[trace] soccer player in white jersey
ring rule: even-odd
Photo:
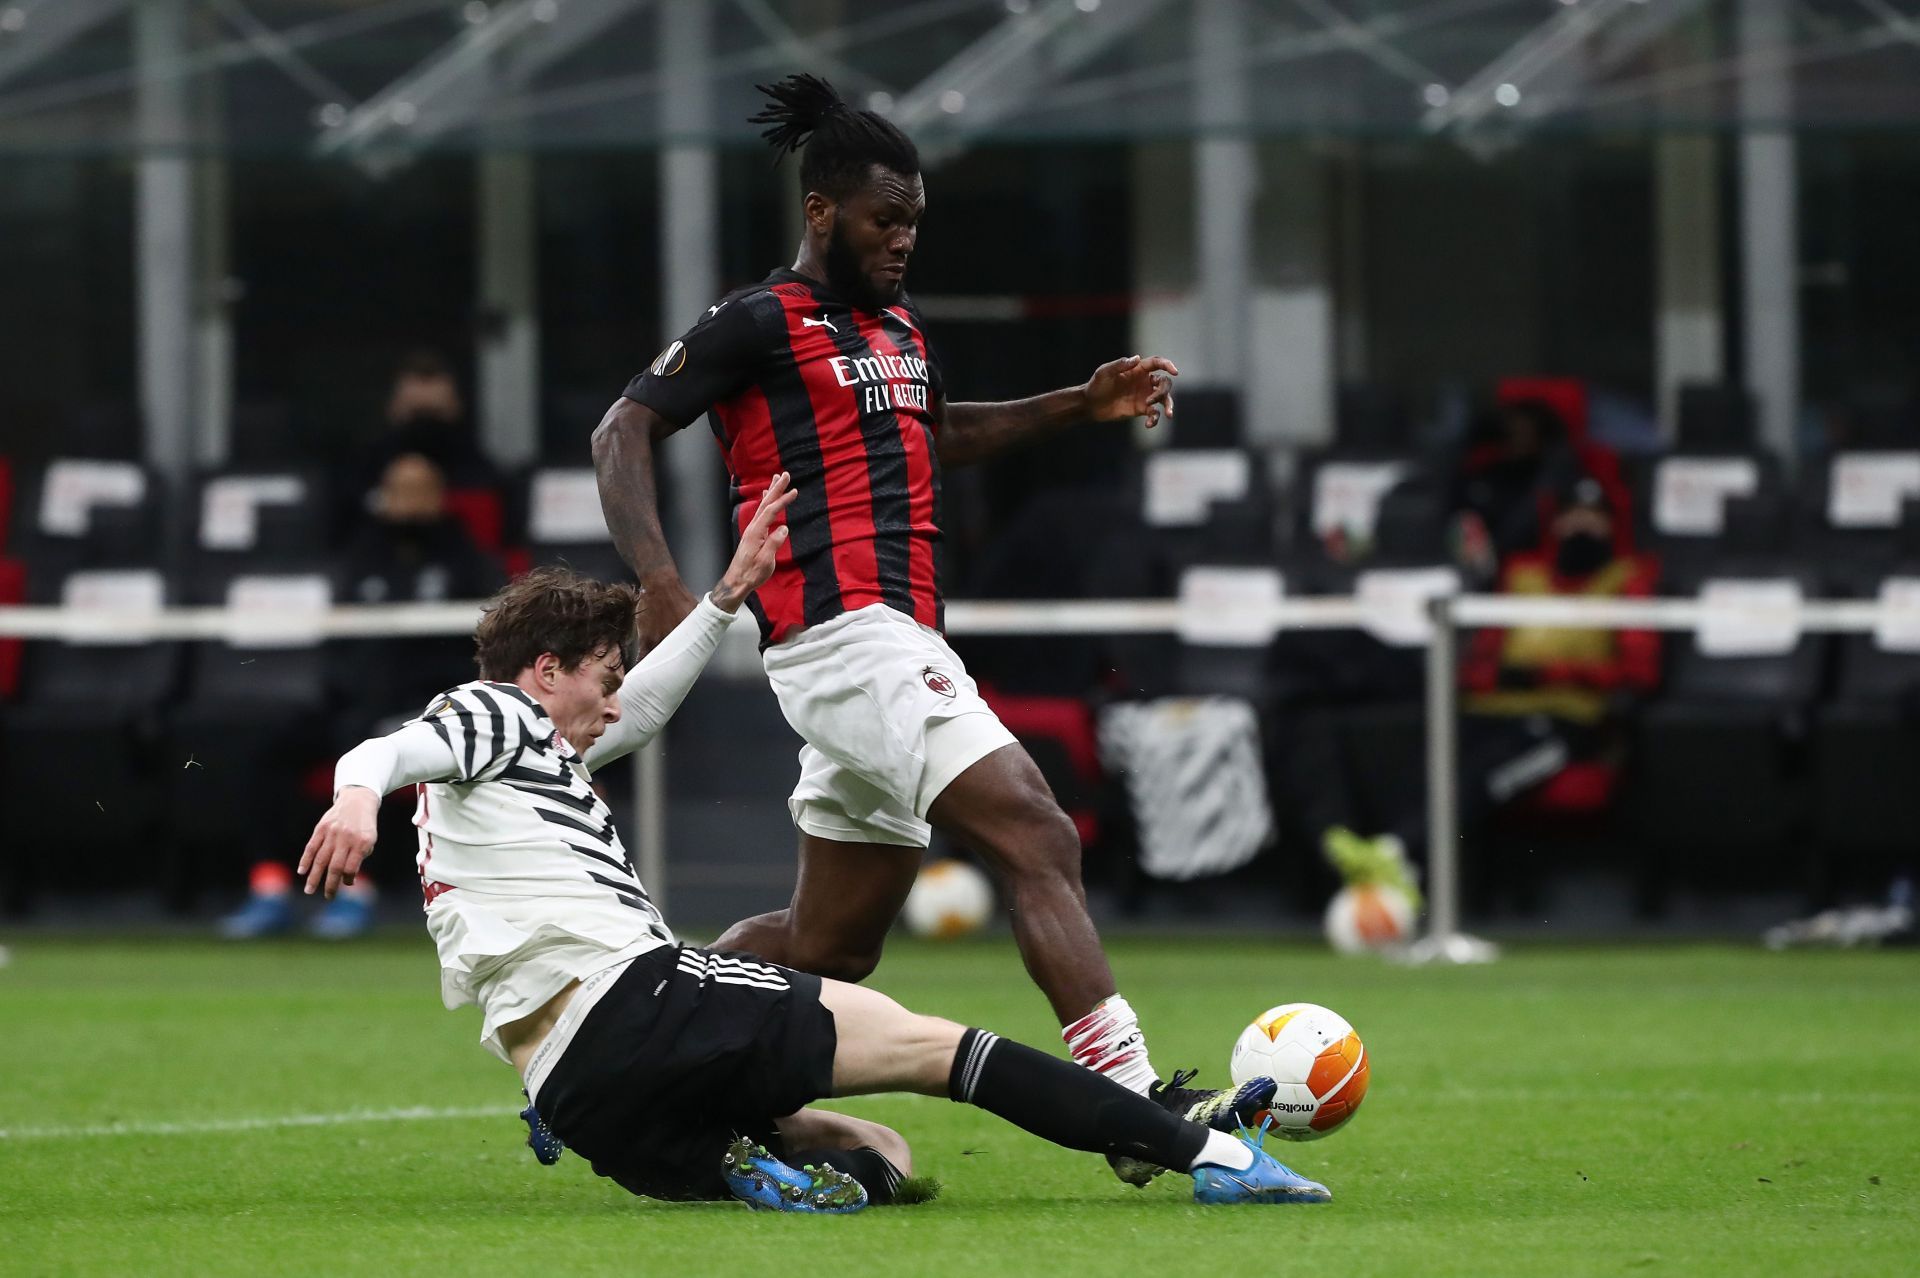
[[[422,717],[354,748],[338,762],[334,805],[318,824],[299,862],[310,893],[350,883],[373,848],[377,804],[391,789],[418,786],[419,867],[447,1005],[480,1004],[483,1044],[514,1066],[551,1130],[603,1174],[637,1194],[667,1199],[737,1198],[761,1209],[839,1213],[890,1200],[912,1164],[906,1142],[884,1126],[806,1106],[820,1098],[905,1090],[972,1103],[1058,1144],[1190,1172],[1200,1203],[1323,1202],[1328,1191],[1278,1164],[1257,1143],[1194,1124],[1103,1076],[986,1032],[912,1013],[874,990],[677,942],[628,863],[609,811],[591,787],[591,772],[651,740],[679,705],[744,598],[768,579],[787,528],[776,523],[794,496],[783,472],[768,485],[722,580],[645,659],[632,666],[638,591],[549,568],[528,575],[493,598],[474,635],[481,677],[436,697]],[[1275,1090],[1270,1079],[1253,1099],[1263,1109]]]

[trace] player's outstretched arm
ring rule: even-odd
[[[742,535],[730,565],[714,588],[679,625],[627,674],[620,689],[621,716],[593,745],[583,760],[590,772],[647,744],[666,725],[704,669],[741,603],[772,576],[780,546],[785,543],[789,530],[780,520],[795,496],[788,473],[776,474]]]
[[[307,878],[305,892],[310,895],[320,889],[331,900],[341,886],[353,884],[361,865],[374,848],[380,796],[365,787],[350,786],[342,789],[333,804],[316,825],[298,864],[297,874]]]
[[[994,403],[957,403],[944,405],[937,452],[943,465],[951,466],[983,461],[1079,421],[1110,421],[1144,415],[1150,428],[1173,411],[1172,380],[1179,372],[1168,358],[1134,356],[1103,364],[1083,386],[1066,388],[1023,400]]]
[[[644,644],[657,644],[694,610],[695,600],[680,578],[660,524],[653,461],[653,443],[677,429],[650,408],[622,396],[610,408],[592,435],[592,453],[603,512],[615,546],[644,591],[638,629]]]
[[[450,780],[463,775],[450,738],[434,726],[430,717],[412,721],[386,736],[367,739],[341,757],[335,769],[335,801],[317,824],[298,862],[297,874],[306,878],[306,894],[322,891],[329,900],[343,884],[352,885],[364,860],[374,851],[378,808],[385,795],[396,789],[421,782]],[[490,738],[490,727],[469,709],[465,730]],[[477,750],[471,756],[476,774],[492,764],[489,751]],[[442,710],[452,710],[451,696],[442,703]]]

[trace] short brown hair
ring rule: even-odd
[[[617,648],[629,669],[637,658],[636,611],[640,596],[636,586],[600,582],[560,565],[538,567],[506,586],[489,600],[474,634],[476,663],[483,680],[511,681],[544,653],[552,653],[566,670],[576,669],[583,661]]]

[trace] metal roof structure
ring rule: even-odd
[[[827,75],[849,96],[906,123],[936,160],[976,142],[1305,135],[1493,138],[1529,131],[1920,126],[1920,6],[1913,0],[488,0],[0,0],[0,149],[260,148],[392,162],[425,148],[651,147],[672,137],[663,100],[671,73],[658,56],[661,9],[698,4],[711,21],[711,55],[700,71],[710,90],[712,143],[750,143],[756,83],[801,68]],[[1229,114],[1202,105],[1219,44],[1200,37],[1202,22],[1227,22],[1251,89]],[[186,81],[204,105],[170,128],[140,117],[140,84],[155,79]],[[168,9],[185,34],[161,53],[142,52],[137,9]]]

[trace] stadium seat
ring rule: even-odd
[[[1662,455],[1644,460],[1637,468],[1641,543],[1659,557],[1664,571],[1671,576],[1697,577],[1719,555],[1726,503],[1730,498],[1760,496],[1779,503],[1788,495],[1778,458],[1764,449],[1734,442],[1718,427],[1712,433],[1703,429]]]
[[[1676,418],[1672,437],[1677,451],[1709,453],[1742,452],[1756,447],[1756,407],[1753,396],[1742,386],[1716,383],[1685,383],[1678,389]]]
[[[1169,433],[1165,446],[1177,450],[1234,450],[1244,446],[1245,440],[1241,399],[1238,391],[1227,387],[1182,387],[1178,389],[1177,402],[1178,412],[1165,423]]]
[[[332,603],[331,582],[317,564],[302,572],[288,563],[279,571],[205,570],[192,585],[195,602],[237,609],[248,621],[228,640],[208,640],[189,645],[185,694],[169,713],[166,728],[169,755],[180,762],[167,772],[172,852],[167,888],[175,905],[188,904],[213,875],[239,888],[247,866],[261,860],[295,855],[317,811],[305,798],[300,780],[315,760],[334,752],[337,744],[327,729],[333,682],[328,652],[314,628],[313,617]]]
[[[327,541],[328,498],[324,478],[316,469],[224,470],[205,473],[196,478],[190,494],[194,525],[191,562],[195,573],[220,575],[252,566],[314,559],[324,552]]]
[[[1920,629],[1896,619],[1873,632],[1839,637],[1836,681],[1831,698],[1816,711],[1811,736],[1811,806],[1814,841],[1826,856],[1827,889],[1878,890],[1893,871],[1911,862],[1920,821],[1920,789],[1912,781],[1920,772]],[[1890,609],[1909,609],[1920,603],[1920,499],[1904,502],[1894,561],[1883,567],[1870,563],[1838,563],[1828,566],[1829,589],[1836,595],[1879,600]]]
[[[631,581],[632,575],[613,545],[602,514],[594,470],[584,467],[543,467],[532,470],[526,477],[527,547],[534,565],[562,562],[591,577],[610,582]]]
[[[1370,449],[1385,452],[1411,452],[1414,446],[1411,422],[1404,401],[1396,390],[1380,383],[1366,382],[1344,382],[1337,391],[1335,414],[1335,442],[1341,447],[1358,450]]]
[[[0,890],[10,911],[24,911],[38,888],[101,887],[103,868],[109,883],[138,887],[150,862],[160,814],[158,778],[167,764],[158,750],[160,710],[177,683],[179,646],[145,640],[136,629],[121,628],[98,635],[32,642],[25,649],[18,700],[0,716],[6,767],[0,770],[0,811],[6,812],[6,838],[12,849],[32,849],[31,855],[0,856]],[[35,602],[139,613],[163,606],[170,594],[164,575],[148,564],[83,567],[58,577],[40,572],[30,587]]]
[[[54,459],[27,476],[17,492],[10,552],[27,564],[30,592],[36,579],[44,579],[56,593],[67,574],[87,565],[157,563],[161,541],[161,506],[165,495],[157,478],[142,465],[129,461],[66,457]]]
[[[1811,866],[1791,852],[1802,821],[1801,752],[1809,713],[1821,690],[1825,639],[1750,620],[1733,620],[1671,637],[1664,694],[1641,714],[1635,748],[1634,813],[1657,864],[1670,876],[1688,877],[1738,864],[1751,881],[1772,874],[1799,883]],[[1811,561],[1792,552],[1789,514],[1778,497],[1765,495],[1728,500],[1719,557],[1692,573],[1670,575],[1662,587],[1668,595],[1757,604],[1818,596],[1822,582]],[[1648,882],[1648,904],[1656,906],[1664,884]]]
[[[1903,501],[1920,495],[1920,445],[1904,447],[1845,450],[1811,462],[1802,469],[1799,497],[1801,533],[1809,551],[1828,563],[1872,561],[1885,567],[1894,554]]]

